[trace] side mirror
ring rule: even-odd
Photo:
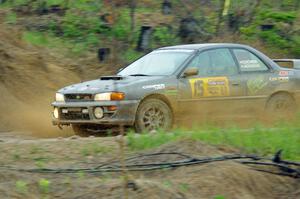
[[[183,74],[184,77],[186,77],[198,75],[199,70],[197,69],[199,68],[193,67],[186,69]]]

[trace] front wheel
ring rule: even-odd
[[[135,124],[135,128],[137,132],[149,132],[154,130],[163,129],[168,129],[172,127],[173,121],[173,115],[172,111],[168,105],[164,102],[162,100],[156,99],[147,99],[141,103],[137,111]]]

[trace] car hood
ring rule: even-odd
[[[59,93],[68,94],[75,94],[73,93],[80,94],[94,94],[103,92],[118,91],[122,91],[122,88],[129,86],[131,86],[134,84],[141,84],[139,85],[147,84],[147,82],[154,82],[167,78],[164,76],[103,76],[96,80],[89,81],[71,85],[63,88],[58,91]]]

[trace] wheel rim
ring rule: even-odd
[[[154,106],[146,109],[143,115],[142,120],[143,125],[145,129],[149,131],[154,130],[165,127],[166,119],[165,114],[159,107],[155,106]]]

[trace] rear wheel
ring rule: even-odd
[[[292,116],[296,113],[296,109],[297,109],[295,101],[291,95],[283,93],[278,93],[280,94],[275,94],[275,95],[271,97],[267,103],[266,109],[268,114],[272,114],[271,116],[279,117],[279,118],[287,116]]]
[[[149,132],[154,130],[163,129],[168,129],[172,127],[173,120],[173,116],[172,112],[170,108],[166,103],[161,100],[157,99],[147,99],[141,103],[137,111],[136,119],[135,124],[135,128],[137,132]]]

